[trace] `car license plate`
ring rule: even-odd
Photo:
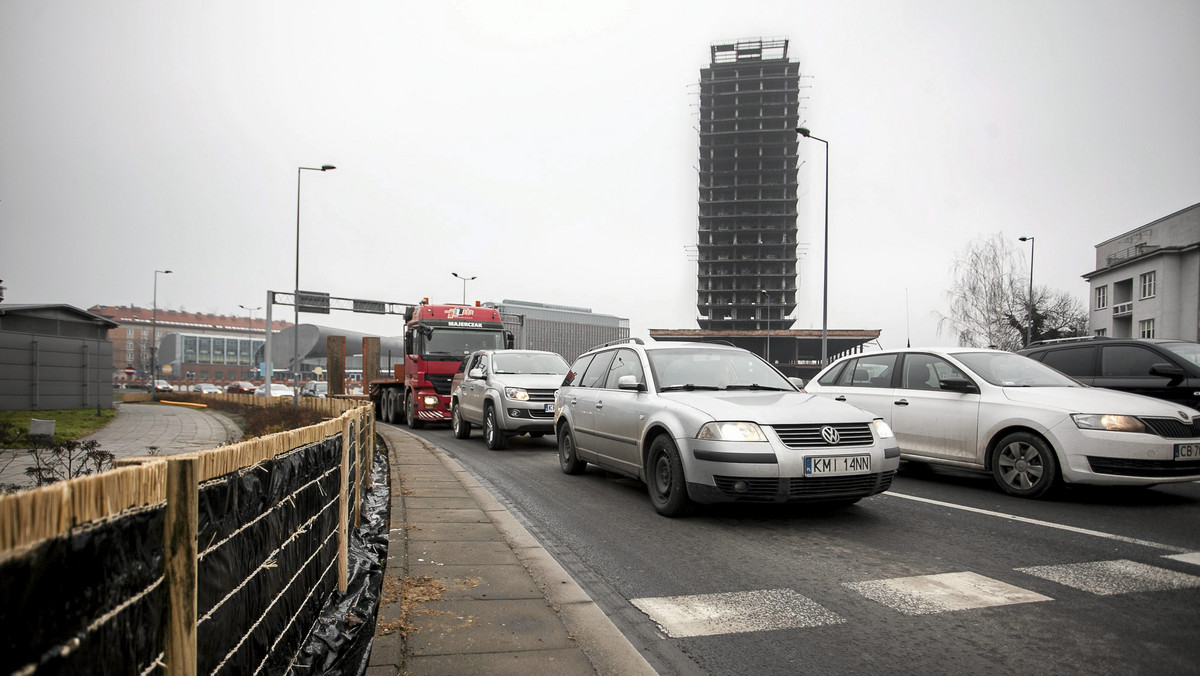
[[[870,455],[813,457],[805,457],[804,476],[827,476],[861,474],[871,472],[871,460]]]
[[[1200,460],[1200,444],[1175,444],[1174,449],[1174,459],[1178,461],[1191,461]]]
[[[553,413],[554,411],[554,404],[545,404],[544,412],[548,413]]]

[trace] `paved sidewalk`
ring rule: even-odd
[[[417,676],[484,673],[494,675],[654,674],[653,669],[568,574],[488,491],[439,448],[400,429],[379,422],[376,429],[388,447],[391,466],[391,528],[385,582],[368,676]],[[406,622],[408,631],[398,630]]]
[[[161,455],[189,452],[214,448],[222,444],[240,439],[242,434],[238,426],[227,417],[213,410],[163,404],[122,403],[118,406],[115,418],[106,426],[83,440],[97,440],[102,450],[112,452],[117,458],[149,455],[151,446]],[[26,484],[29,480],[23,471],[32,464],[26,451],[21,449],[0,449],[0,483]]]

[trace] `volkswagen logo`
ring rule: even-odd
[[[840,439],[840,435],[836,429],[830,426],[825,426],[821,428],[821,435],[827,444],[832,445],[837,445]]]

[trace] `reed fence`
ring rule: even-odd
[[[372,456],[374,433],[373,406],[352,399],[304,399],[303,404],[334,417],[321,423],[192,454],[136,459],[112,471],[0,497],[0,667],[0,673],[254,674],[286,672],[329,594],[346,589],[348,532],[361,521],[360,506]]]

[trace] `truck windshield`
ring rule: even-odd
[[[505,344],[503,331],[493,330],[470,330],[434,327],[431,332],[420,334],[418,347],[420,356],[428,360],[459,361],[472,352],[485,349],[503,349]]]

